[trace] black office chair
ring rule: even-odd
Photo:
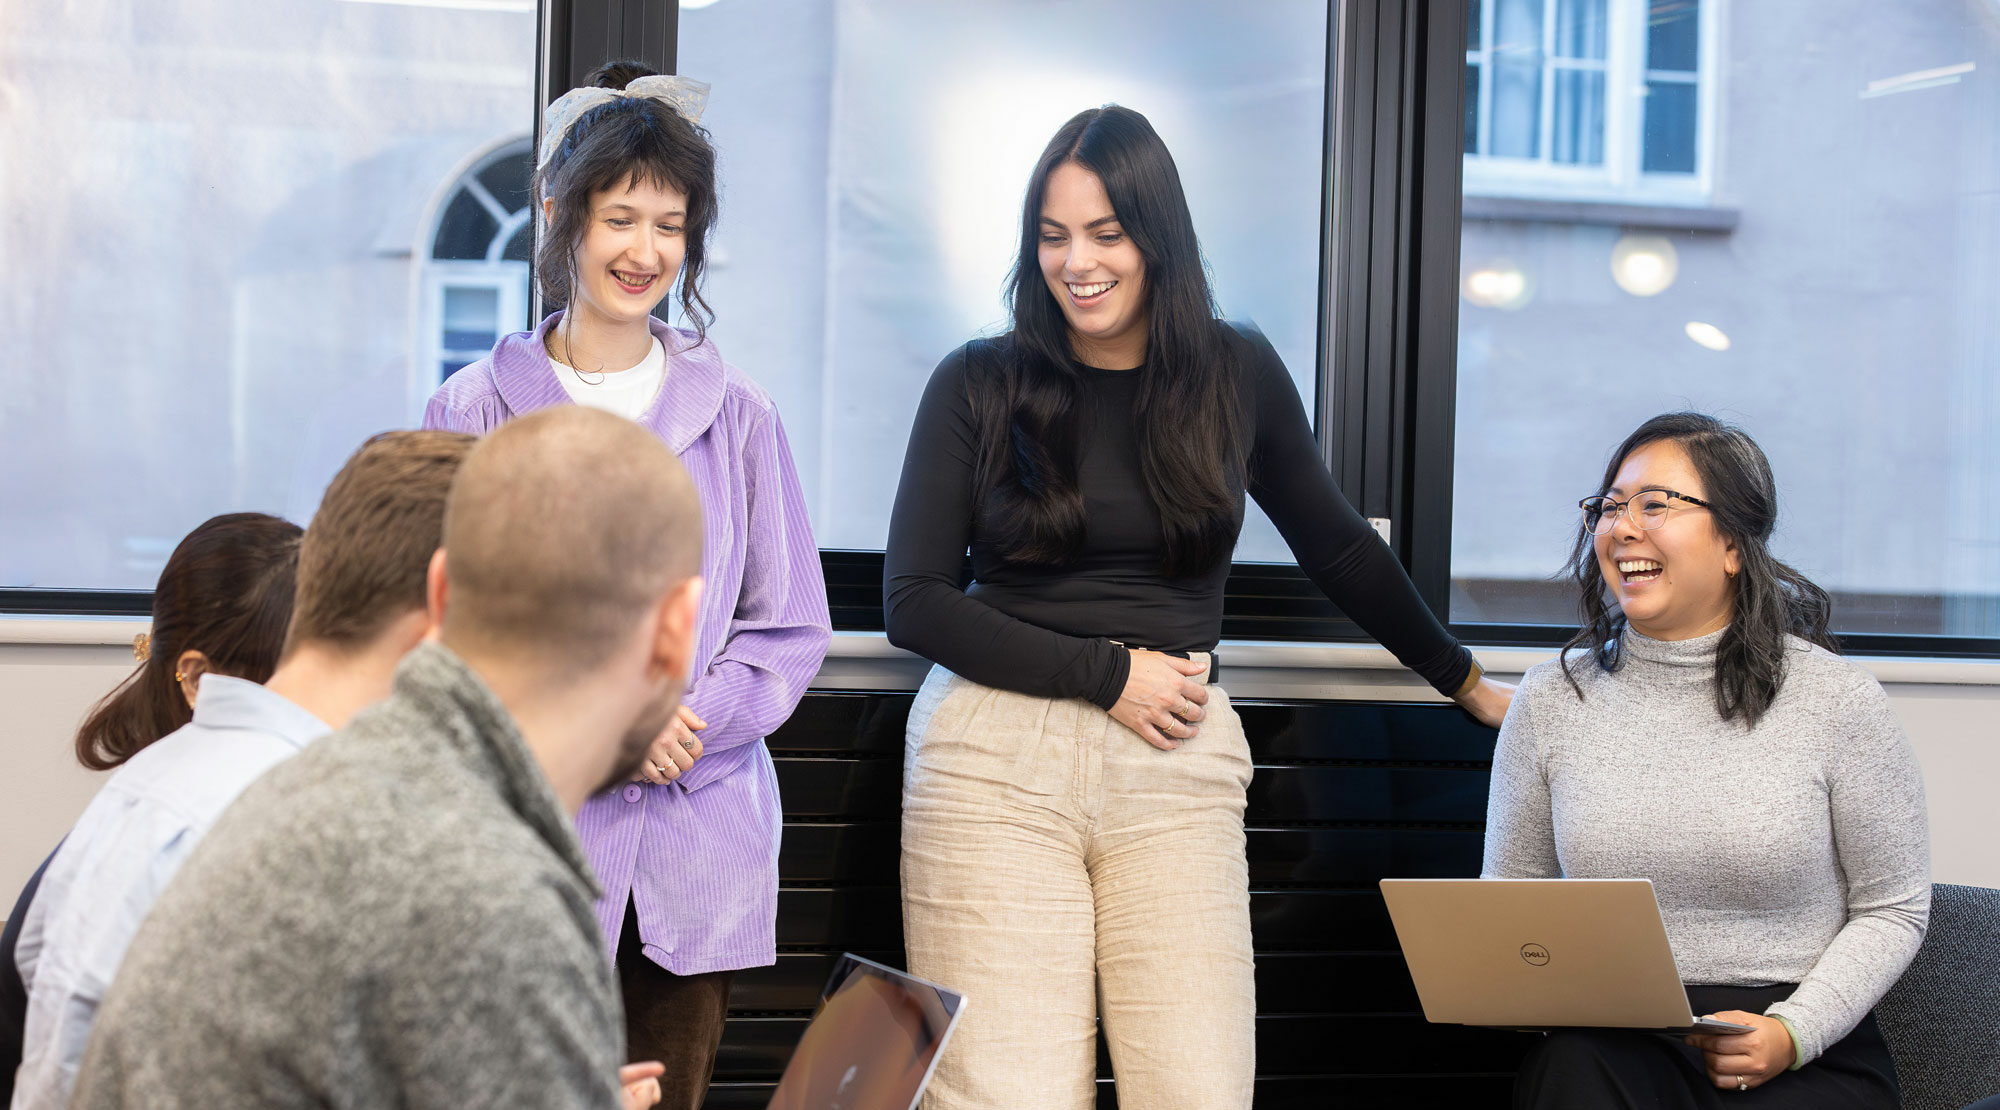
[[[1934,888],[1929,929],[1921,949],[1900,981],[1877,1006],[1876,1014],[1892,1054],[1902,1087],[1904,1110],[1955,1110],[2000,1091],[2000,972],[2000,889],[1936,884]]]

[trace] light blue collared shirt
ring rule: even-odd
[[[13,1110],[60,1110],[68,1105],[97,1010],[145,914],[211,825],[249,783],[331,729],[297,705],[255,683],[211,673],[201,678],[192,722],[137,753],[109,778],[55,855],[24,918],[16,959],[29,995],[22,1055],[12,1103]]]

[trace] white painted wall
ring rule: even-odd
[[[75,727],[90,706],[134,666],[129,646],[98,643],[0,644],[0,705],[5,707],[0,737],[0,913],[5,913],[23,883],[74,821],[103,778],[76,765],[70,743]],[[1935,665],[1896,662],[1875,664],[1911,737],[1925,771],[1932,824],[1934,872],[1937,881],[2000,887],[2000,813],[1996,813],[1996,788],[2000,788],[2000,662]],[[1377,647],[1255,644],[1223,646],[1228,685],[1237,697],[1433,699],[1437,697]],[[818,689],[911,688],[925,668],[873,634],[839,635]],[[1478,652],[1489,672],[1516,673],[1547,653],[1501,649]],[[117,631],[72,639],[118,639],[144,627],[140,622],[121,622]]]

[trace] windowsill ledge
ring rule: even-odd
[[[1738,209],[1707,206],[1686,206],[1467,194],[1463,200],[1463,216],[1466,221],[1577,224],[1728,234],[1737,228],[1741,215]]]
[[[1320,700],[1373,700],[1446,701],[1384,649],[1374,644],[1252,641],[1226,641],[1219,647],[1225,687],[1237,698]],[[931,664],[888,643],[881,633],[837,632],[814,688],[824,690],[916,689]],[[1852,656],[1884,685],[1951,685],[2000,687],[2000,660]],[[1557,654],[1553,648],[1475,647],[1474,656],[1490,675],[1509,681]]]
[[[1226,687],[1238,698],[1321,700],[1445,700],[1406,670],[1387,650],[1373,644],[1252,641],[1227,641],[1220,647]],[[881,633],[837,632],[814,688],[821,690],[915,690],[931,667],[927,661],[890,644]],[[146,631],[150,622],[141,617],[0,617],[0,646],[129,647],[134,636]],[[1850,656],[1886,685],[2000,686],[2000,660]],[[1489,674],[1509,680],[1556,656],[1554,648],[1473,647],[1475,657]]]

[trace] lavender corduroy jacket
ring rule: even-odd
[[[576,825],[605,894],[596,909],[609,952],[616,953],[628,897],[634,907],[646,956],[675,974],[688,975],[773,964],[781,812],[774,767],[762,739],[789,717],[822,662],[831,634],[823,574],[790,448],[770,395],[722,359],[711,340],[695,345],[692,334],[654,320],[651,329],[669,353],[665,384],[638,422],[658,434],[690,470],[704,509],[703,593],[693,677],[683,701],[706,721],[703,757],[674,785],[628,784],[587,802]],[[432,396],[423,426],[481,435],[526,412],[571,401],[545,355],[544,334],[562,316],[557,312],[532,331],[504,336],[489,357],[459,370]]]

